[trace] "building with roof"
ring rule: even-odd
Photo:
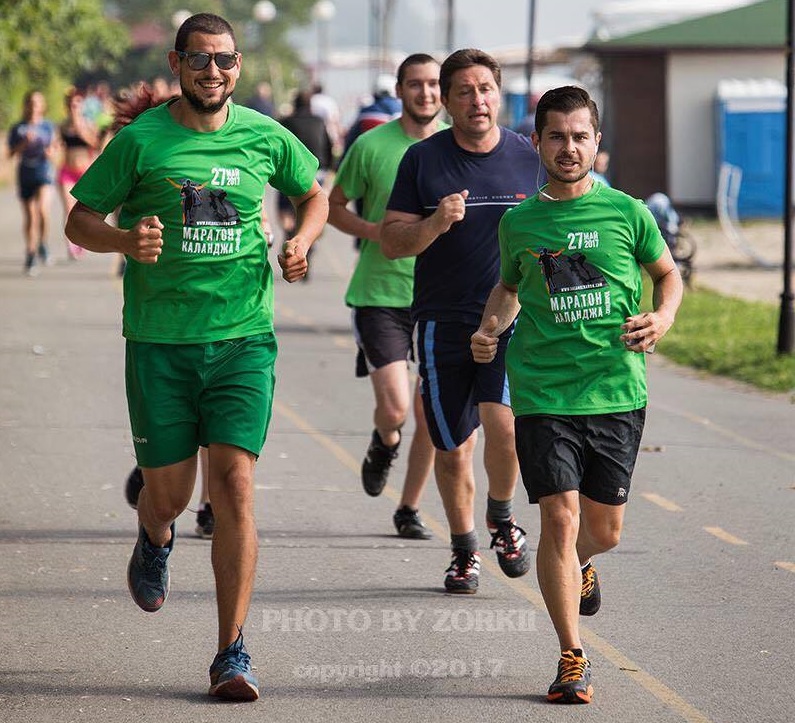
[[[669,25],[702,16],[720,13],[744,5],[751,4],[759,0],[600,0],[592,10],[592,35],[603,40]]]
[[[770,79],[782,83],[786,73],[786,30],[787,0],[764,0],[744,6],[614,37],[595,37],[583,47],[596,56],[602,68],[603,145],[611,151],[611,180],[614,185],[638,197],[645,197],[656,191],[666,192],[678,205],[714,209],[717,191],[720,143],[718,136],[718,91],[721,81]]]

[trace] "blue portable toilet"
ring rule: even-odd
[[[757,80],[724,80],[719,83],[717,91],[717,152],[718,174],[723,163],[740,168],[742,176],[737,203],[737,213],[742,218],[781,217],[784,212],[786,120],[786,87],[776,79]]]

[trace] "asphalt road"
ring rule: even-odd
[[[701,378],[669,365],[658,354],[651,359],[649,417],[620,548],[598,560],[604,603],[599,615],[584,622],[584,642],[594,668],[595,700],[589,707],[553,707],[543,701],[555,670],[558,649],[532,573],[517,582],[503,577],[486,545],[484,475],[479,468],[478,525],[485,561],[479,594],[462,598],[440,592],[448,555],[443,510],[433,485],[426,492],[422,512],[437,537],[427,542],[401,541],[390,524],[406,463],[400,458],[384,495],[374,500],[362,493],[357,471],[372,428],[369,383],[353,378],[354,352],[342,293],[355,256],[349,240],[330,230],[319,243],[310,284],[277,283],[278,387],[273,423],[256,475],[260,562],[246,638],[261,684],[260,702],[230,706],[206,698],[207,672],[215,647],[214,587],[209,561],[210,543],[193,537],[194,513],[181,516],[172,564],[172,591],[164,610],[152,616],[134,606],[125,587],[125,569],[136,535],[136,517],[122,499],[123,480],[133,463],[123,389],[123,341],[120,336],[120,288],[109,257],[95,255],[69,266],[62,247],[53,243],[58,262],[33,280],[23,277],[18,207],[11,191],[1,191],[0,204],[5,231],[0,240],[0,664],[1,721],[197,721],[234,720],[281,721],[579,721],[619,723],[693,721],[782,723],[793,720],[790,692],[795,646],[792,602],[795,597],[795,408],[788,400]],[[517,494],[517,515],[535,549],[538,513]]]

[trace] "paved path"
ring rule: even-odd
[[[422,509],[437,538],[427,542],[401,541],[390,525],[406,460],[401,457],[389,486],[378,500],[362,494],[357,470],[370,433],[371,404],[368,383],[354,379],[348,313],[340,301],[353,259],[350,241],[331,231],[320,242],[311,284],[277,284],[279,380],[273,425],[256,477],[261,560],[246,638],[264,691],[260,703],[230,707],[206,698],[207,668],[214,652],[215,614],[209,543],[193,537],[194,514],[187,512],[179,519],[171,597],[161,613],[148,615],[135,608],[125,588],[125,567],[135,539],[135,516],[122,500],[122,482],[133,462],[123,392],[123,342],[120,336],[120,289],[108,257],[93,255],[77,265],[57,264],[33,280],[22,277],[17,205],[10,193],[0,193],[6,233],[0,239],[0,583],[0,719],[5,723],[52,721],[224,721],[363,721],[588,721],[592,723],[790,721],[792,705],[786,692],[795,648],[791,609],[795,591],[795,479],[794,408],[786,400],[704,380],[652,357],[650,413],[621,547],[598,561],[604,592],[604,609],[585,623],[584,640],[594,666],[595,701],[588,709],[552,707],[542,701],[557,659],[555,640],[532,573],[518,582],[506,579],[486,550],[481,592],[464,600],[439,591],[448,556],[443,512],[435,488],[427,491]],[[535,549],[538,513],[517,496],[517,513]],[[483,472],[478,468],[478,531],[485,548]]]

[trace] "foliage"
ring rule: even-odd
[[[126,50],[128,42],[126,29],[105,17],[101,0],[26,0],[22,2],[3,0],[0,4],[0,75],[4,80],[5,91],[0,102],[0,127],[4,128],[20,113],[20,97],[30,88],[53,89],[63,85],[80,73],[103,65],[109,68]]]
[[[753,302],[726,296],[706,289],[687,290],[675,324],[659,345],[659,352],[677,363],[707,372],[745,382],[770,391],[787,392],[795,390],[795,355],[777,355],[776,348],[779,310],[776,305],[762,302]],[[647,302],[650,307],[650,294],[647,289]]]
[[[277,102],[286,98],[290,90],[300,82],[301,65],[298,55],[286,40],[286,34],[292,27],[309,23],[314,0],[275,0],[277,15],[271,23],[259,25],[252,16],[253,0],[136,0],[0,0],[0,75],[3,79],[4,92],[0,101],[0,129],[5,129],[20,115],[22,95],[31,88],[43,88],[56,117],[61,110],[60,98],[66,85],[107,78],[115,86],[126,85],[141,79],[148,80],[168,72],[165,55],[173,40],[172,16],[187,7],[193,12],[213,12],[224,16],[235,28],[239,46],[244,55],[244,70],[235,96],[239,100],[250,95],[259,80],[270,80]],[[141,48],[130,48],[130,28],[147,21],[158,24],[167,39],[163,44]]]

